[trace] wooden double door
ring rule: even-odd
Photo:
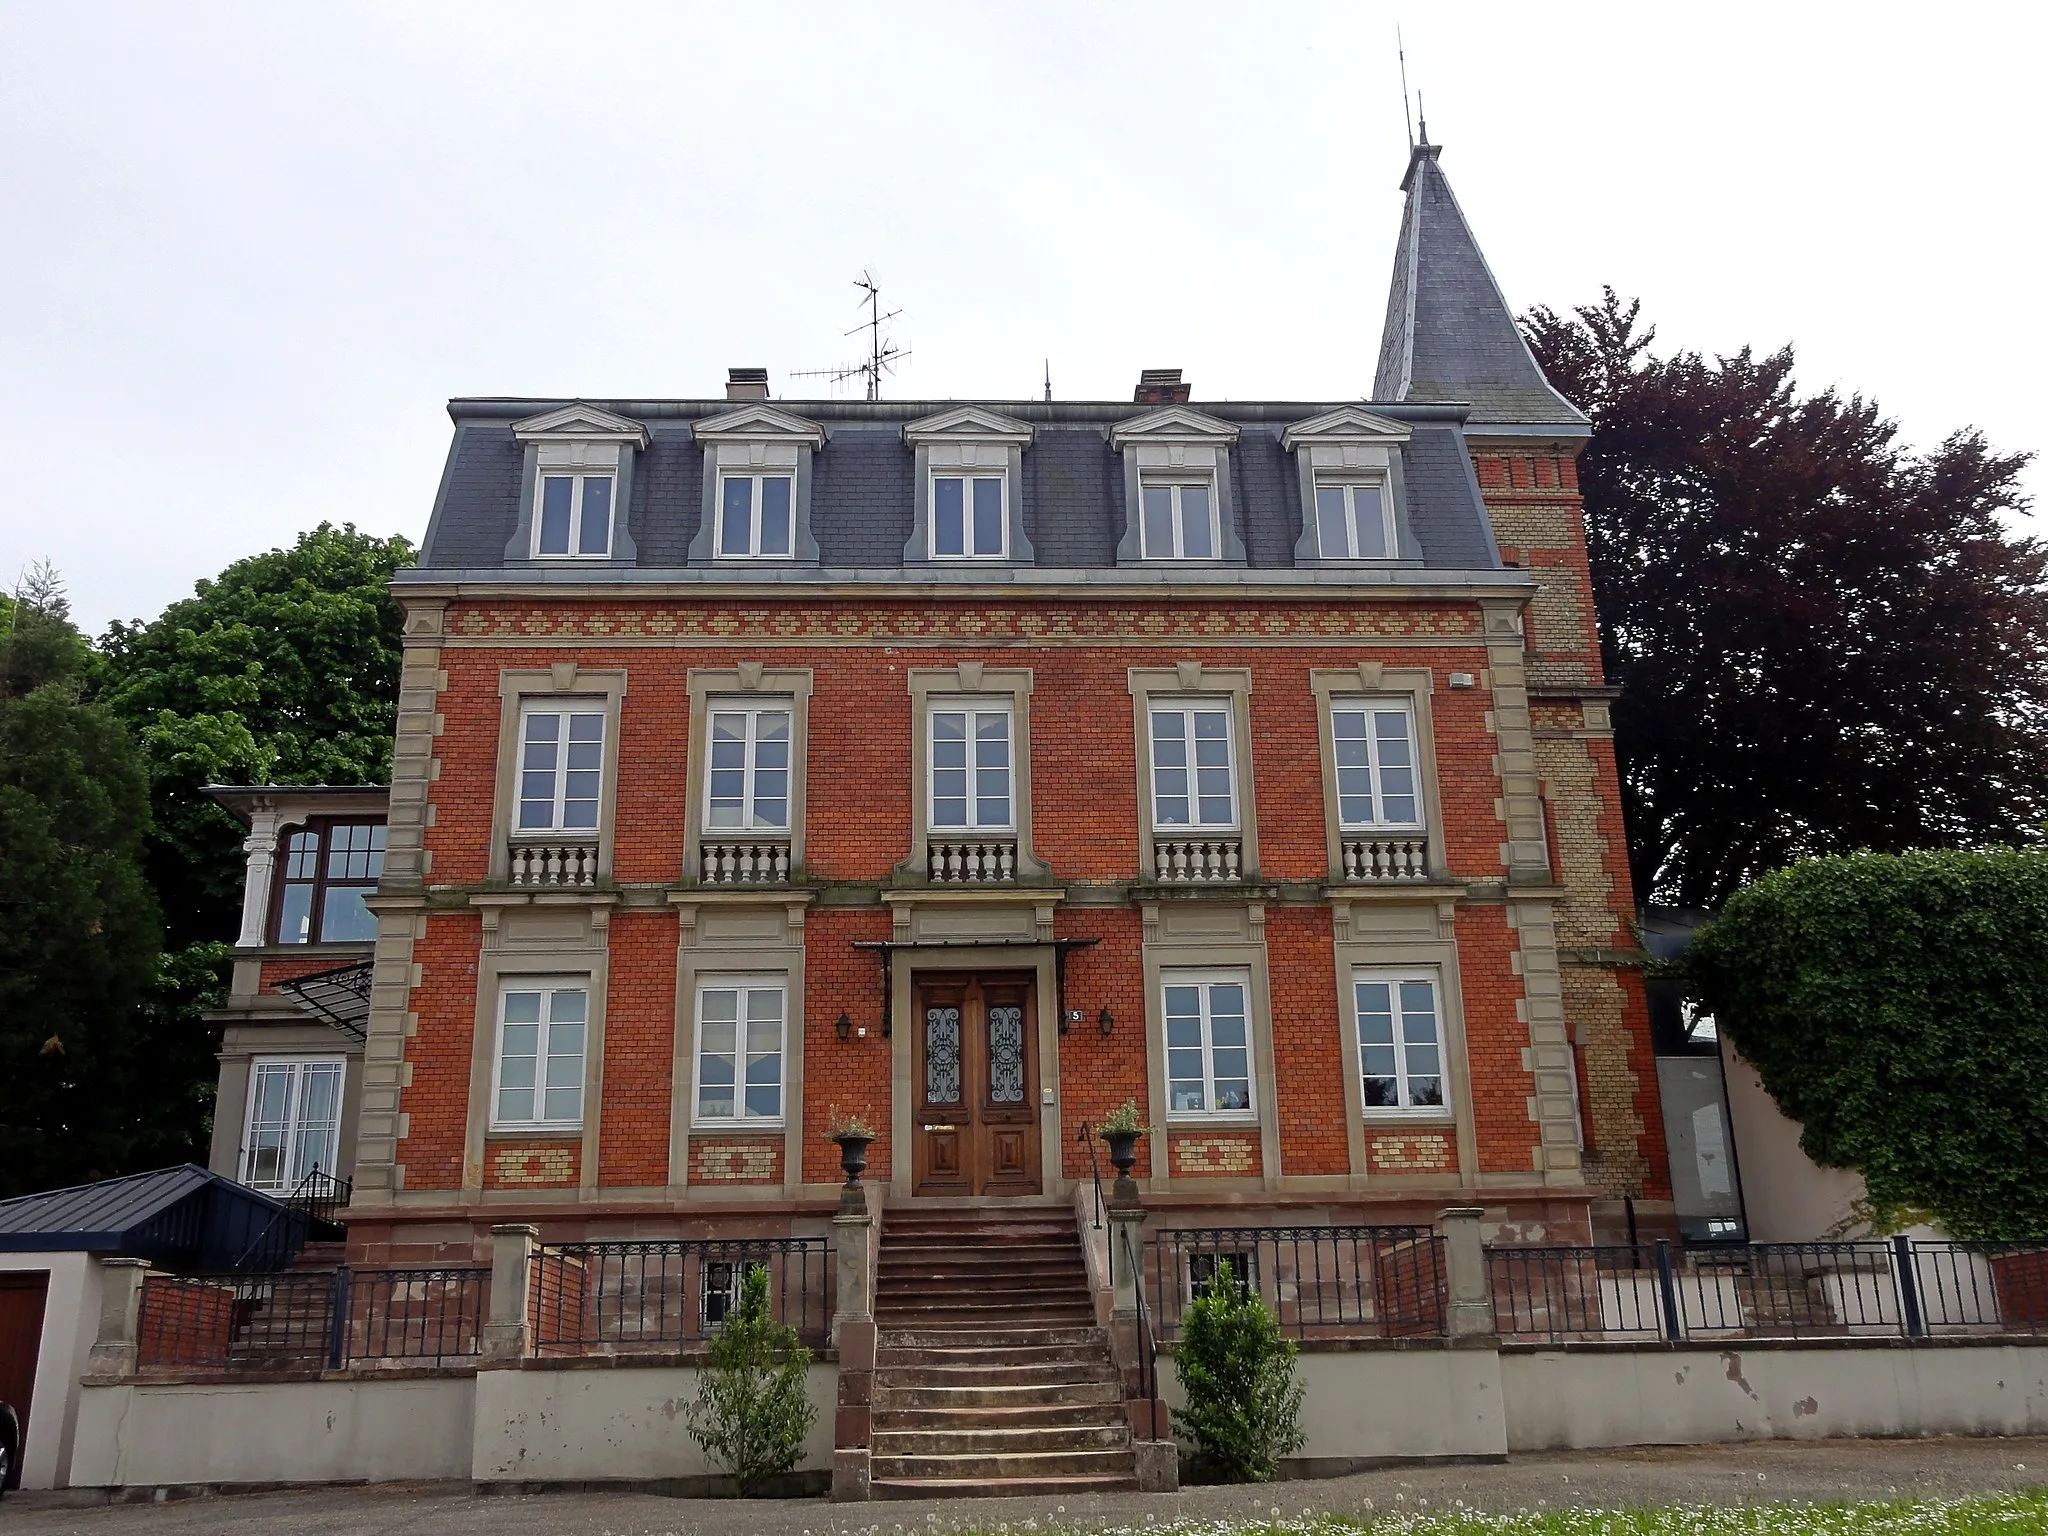
[[[913,978],[915,1006],[914,1194],[923,1195],[1028,1195],[1042,1192],[1037,1022],[1031,973],[926,973]]]

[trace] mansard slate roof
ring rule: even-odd
[[[1571,438],[1590,434],[1587,418],[1550,386],[1523,338],[1439,165],[1440,146],[1425,142],[1414,147],[1402,186],[1408,197],[1401,228],[1374,391],[1376,398],[1407,402],[1462,402],[1471,406],[1470,425],[1477,435],[1489,427]]]
[[[753,580],[815,580],[832,573],[899,569],[914,526],[914,450],[903,439],[904,425],[954,408],[963,402],[777,401],[774,409],[823,427],[826,442],[812,459],[812,530],[819,547],[819,568],[808,570],[719,562],[718,574]],[[979,401],[984,410],[1030,424],[1033,439],[1022,449],[1019,506],[1038,569],[1114,569],[1125,520],[1123,459],[1108,439],[1116,424],[1156,413],[1158,407],[1134,403]],[[505,550],[518,522],[524,450],[511,425],[572,402],[529,399],[457,399],[448,405],[456,435],[414,580],[515,568],[526,577],[582,582],[619,576],[620,564],[508,561]],[[627,526],[637,554],[625,567],[640,574],[684,571],[703,515],[704,447],[693,438],[692,423],[734,410],[726,399],[580,402],[646,426],[649,443],[634,465]],[[1369,404],[1369,410],[1408,426],[1411,436],[1398,448],[1408,515],[1427,570],[1496,572],[1502,568],[1461,435],[1461,408]],[[1240,534],[1251,570],[1289,569],[1302,525],[1301,489],[1294,456],[1281,447],[1285,429],[1338,408],[1332,403],[1211,403],[1192,408],[1239,428],[1227,453]],[[980,564],[972,579],[1001,579],[999,570]],[[943,567],[922,566],[920,579],[943,578]],[[1172,579],[1204,579],[1181,566]]]

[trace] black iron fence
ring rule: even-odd
[[[830,1245],[825,1237],[764,1237],[760,1238],[605,1241],[546,1245],[534,1250],[529,1279],[533,1351],[540,1356],[670,1350],[708,1339],[737,1305],[745,1272],[756,1265],[767,1269],[772,1314],[812,1345],[825,1342],[836,1297]]]
[[[343,1269],[331,1271],[201,1275],[150,1274],[143,1284],[138,1320],[137,1363],[140,1370],[219,1371],[285,1371],[442,1364],[466,1360],[479,1352],[487,1309],[489,1270],[482,1268]]]
[[[1655,1341],[1726,1338],[1919,1337],[1943,1333],[2048,1333],[2048,1244],[2003,1245],[1899,1239],[1752,1245],[1682,1250],[1665,1241],[1641,1245],[1491,1248],[1486,1259],[1498,1331],[1504,1339],[1549,1342],[1582,1340]]]
[[[1427,1226],[1328,1226],[1159,1229],[1151,1235],[1149,1272],[1143,1276],[1161,1339],[1176,1337],[1185,1306],[1216,1283],[1223,1272],[1258,1293],[1286,1331],[1297,1335],[1374,1337],[1435,1336],[1445,1332],[1447,1278],[1442,1240]]]

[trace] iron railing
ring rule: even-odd
[[[1157,1345],[1147,1306],[1141,1261],[1134,1245],[1133,1234],[1130,1225],[1120,1225],[1117,1235],[1124,1250],[1122,1259],[1135,1279],[1136,1343],[1139,1372],[1138,1390],[1140,1398],[1146,1402],[1148,1414],[1157,1412],[1158,1387],[1157,1380]],[[1154,1438],[1158,1432],[1157,1424],[1150,1424],[1146,1438]]]
[[[331,1271],[287,1271],[271,1274],[147,1275],[142,1289],[137,1332],[137,1368],[203,1372],[290,1371],[435,1364],[466,1360],[480,1351],[490,1272],[485,1268],[355,1269],[344,1267]]]
[[[1441,1239],[1427,1226],[1336,1226],[1161,1229],[1152,1234],[1150,1271],[1140,1282],[1150,1285],[1160,1338],[1177,1335],[1184,1306],[1214,1281],[1219,1265],[1227,1263],[1238,1280],[1260,1295],[1285,1330],[1303,1338],[1310,1334],[1370,1337],[1441,1336],[1445,1330],[1447,1275]]]
[[[305,1245],[316,1227],[334,1229],[337,1225],[335,1218],[351,1198],[352,1182],[323,1172],[316,1167],[304,1176],[229,1267],[237,1271],[272,1271],[285,1269]]]
[[[603,1241],[546,1245],[534,1250],[529,1277],[533,1350],[540,1356],[672,1350],[710,1338],[737,1303],[744,1274],[753,1265],[767,1268],[772,1312],[778,1321],[795,1328],[806,1343],[823,1344],[829,1329],[834,1298],[832,1256],[825,1237],[763,1237],[759,1238]]]
[[[1076,1139],[1087,1146],[1093,1185],[1094,1213],[1092,1230],[1101,1231],[1105,1206],[1101,1175],[1095,1145],[1096,1133],[1090,1123],[1084,1120],[1081,1124]]]
[[[1668,1341],[1727,1338],[1918,1337],[1936,1333],[2048,1332],[2048,1244],[2001,1245],[1897,1239],[1773,1244],[1679,1250],[1667,1241],[1638,1245],[1490,1248],[1486,1254],[1497,1328],[1505,1339],[1556,1343],[1579,1340]]]

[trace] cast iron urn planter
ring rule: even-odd
[[[846,1188],[853,1189],[860,1185],[861,1177],[867,1166],[867,1151],[874,1138],[865,1134],[853,1133],[841,1133],[831,1137],[839,1145],[841,1166],[846,1175]]]
[[[1100,1133],[1102,1139],[1107,1143],[1109,1159],[1120,1177],[1128,1177],[1136,1161],[1136,1141],[1142,1133],[1136,1130],[1105,1130]]]

